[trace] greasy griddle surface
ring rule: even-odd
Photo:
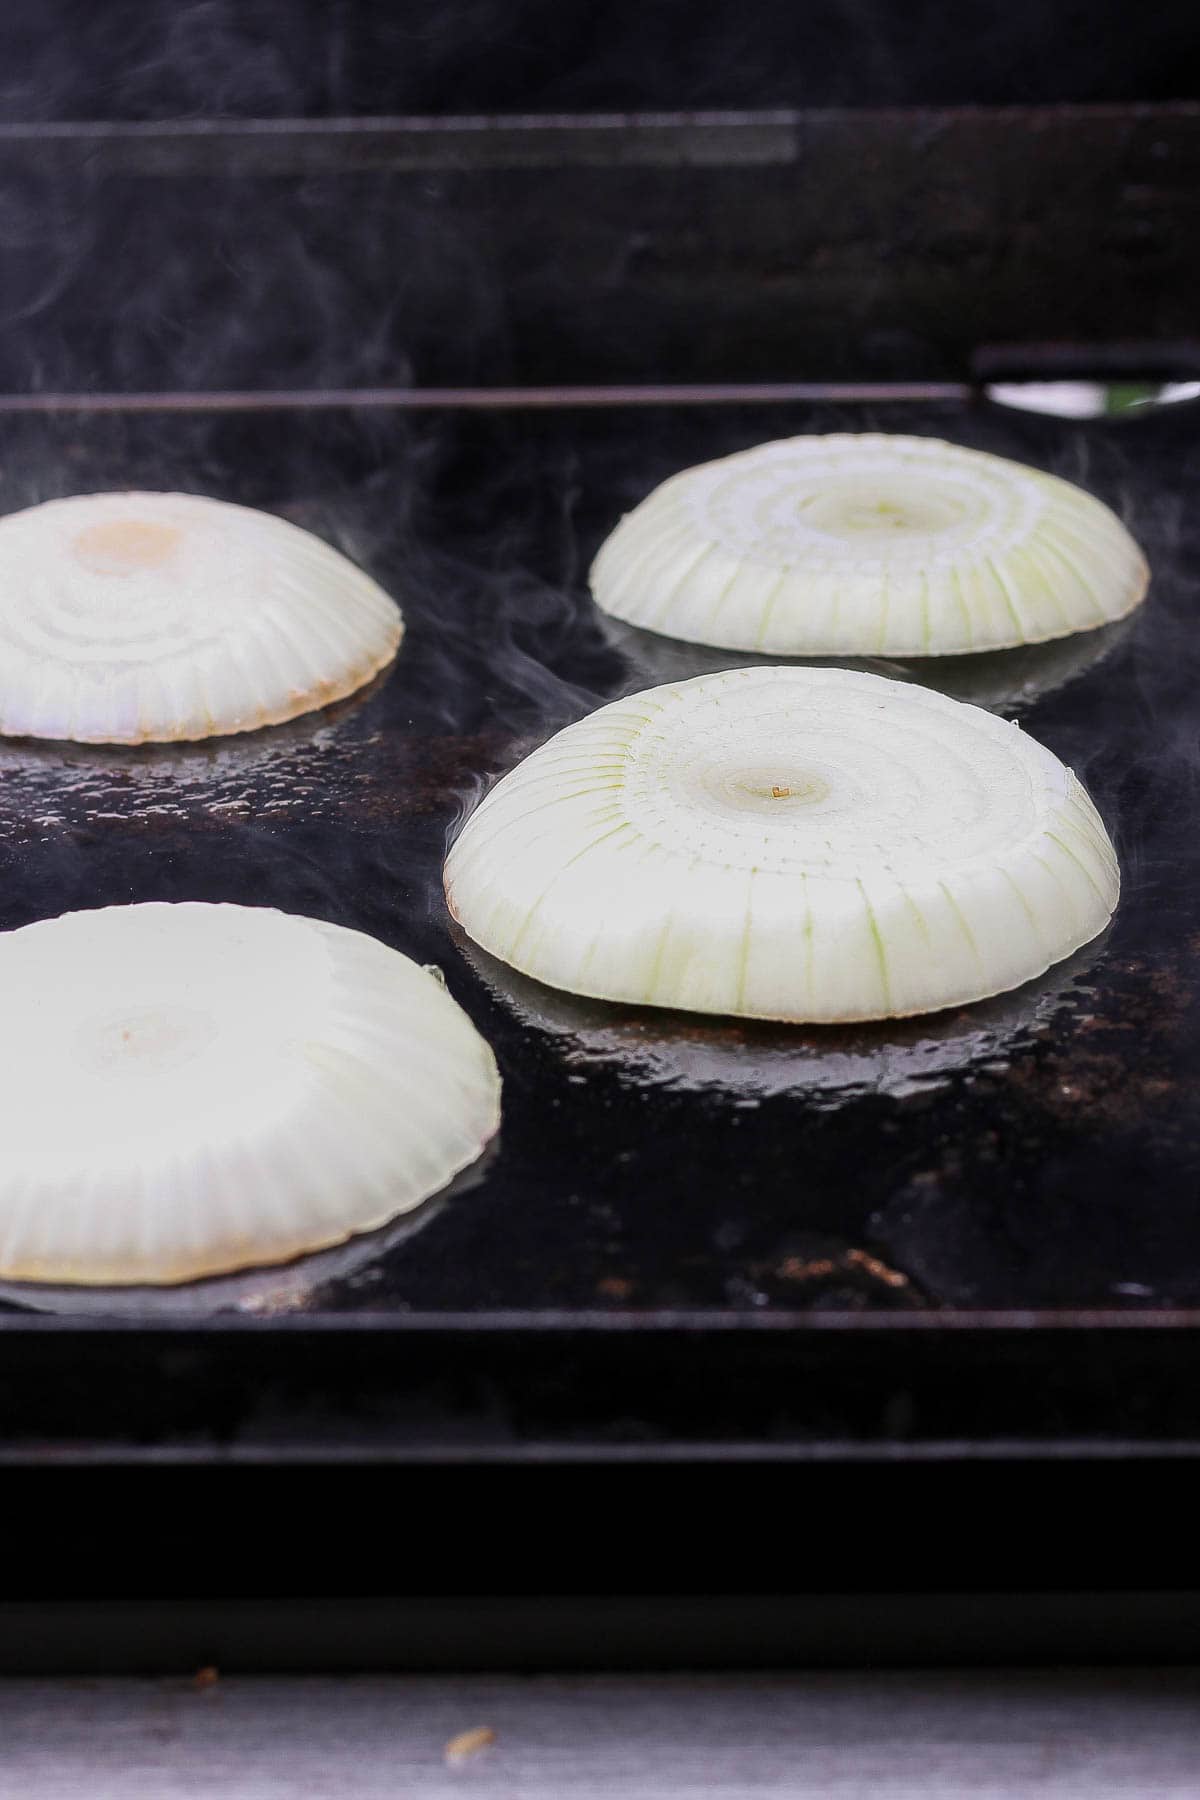
[[[126,486],[178,487],[276,510],[340,543],[398,597],[409,625],[400,660],[363,698],[281,728],[186,749],[132,751],[0,743],[0,927],[114,901],[203,899],[274,905],[362,929],[445,971],[449,986],[496,1048],[505,1083],[502,1142],[477,1183],[428,1208],[395,1243],[363,1241],[346,1257],[247,1288],[252,1305],[327,1312],[408,1310],[1137,1307],[1200,1301],[1197,817],[1197,431],[1185,413],[1126,426],[1070,425],[994,412],[895,406],[883,408],[707,407],[470,414],[358,412],[9,417],[0,423],[0,504],[5,510],[59,493]],[[686,649],[605,638],[585,592],[586,567],[603,532],[656,482],[681,465],[799,430],[875,429],[931,431],[1077,477],[1120,509],[1148,550],[1155,574],[1149,607],[1111,639],[949,667],[949,689],[1013,712],[1086,780],[1118,843],[1127,882],[1119,916],[1103,942],[1015,996],[930,1020],[847,1030],[770,1028],[576,1002],[510,976],[452,936],[438,877],[448,834],[472,794],[555,728],[615,694],[706,666]]]

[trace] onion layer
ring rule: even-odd
[[[330,545],[275,515],[185,493],[102,493],[51,501],[0,519],[0,735],[128,744],[189,740],[256,729],[329,704],[361,688],[394,657],[403,629],[400,611],[374,581]]]
[[[365,934],[265,909],[199,904],[151,904],[69,914],[0,935],[0,986],[5,998],[0,1058],[6,1124],[0,1148],[0,1275],[9,1280],[90,1284],[170,1283],[287,1259],[380,1226],[437,1191],[476,1158],[499,1124],[499,1077],[489,1048],[434,975]]]
[[[592,590],[601,609],[631,624],[684,640],[776,655],[948,655],[1038,642],[1101,626],[1132,611],[1145,595],[1149,572],[1137,544],[1109,508],[1072,484],[1009,460],[925,438],[869,434],[802,437],[774,442],[687,470],[666,481],[620,522],[601,548],[591,571]]]
[[[1073,774],[1018,726],[925,689],[843,670],[768,667],[733,671],[643,692],[614,703],[561,732],[498,783],[470,816],[452,848],[444,871],[449,906],[471,939],[528,976],[596,998],[751,1017],[833,1022],[911,1015],[979,999],[1022,984],[1097,935],[1111,917],[1120,889],[1115,855],[1095,808]]]

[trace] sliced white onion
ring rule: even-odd
[[[194,495],[165,493],[101,493],[50,501],[0,519],[0,734],[126,744],[188,740],[251,730],[327,705],[365,685],[395,654],[403,629],[399,609],[374,581],[330,545],[275,515]]]
[[[490,1049],[435,975],[365,934],[266,909],[200,904],[151,904],[69,914],[0,935],[0,1088],[6,1103],[0,1150],[0,1275],[9,1280],[93,1284],[170,1283],[287,1259],[380,1226],[436,1192],[478,1156],[499,1125],[499,1078]]]
[[[601,609],[633,625],[689,641],[778,655],[935,656],[1033,643],[1096,627],[1128,614],[1143,599],[1149,576],[1140,548],[1109,508],[1067,481],[999,457],[924,438],[869,434],[802,437],[774,442],[681,472],[661,485],[621,522],[602,546],[591,571],[592,590]]]
[[[841,1021],[911,1015],[993,995],[1029,980],[1101,932],[1120,891],[1116,859],[1096,810],[1074,775],[1016,725],[919,687],[843,670],[765,667],[739,670],[646,691],[613,703],[559,733],[497,784],[468,819],[446,861],[446,891],[452,912],[472,940],[528,976],[592,997],[760,1018]]]

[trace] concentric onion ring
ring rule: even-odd
[[[733,671],[632,695],[563,730],[501,781],[470,816],[446,862],[446,891],[452,912],[472,940],[528,976],[598,998],[771,1019],[842,1021],[909,1015],[979,999],[1018,986],[1099,934],[1113,912],[1120,888],[1116,859],[1096,810],[1072,773],[1015,725],[922,688],[846,671],[764,667]]]
[[[623,520],[601,547],[590,576],[600,608],[628,623],[684,640],[776,655],[935,656],[1035,643],[1100,626],[1133,611],[1145,595],[1149,572],[1137,544],[1109,508],[1073,484],[1009,460],[925,438],[871,434],[799,437],[770,443],[679,473],[657,488]]]
[[[101,493],[50,501],[0,519],[0,734],[102,743],[168,742],[230,734],[278,723],[342,698],[368,683],[395,655],[403,630],[400,611],[374,581],[324,541],[274,515],[186,493]]]

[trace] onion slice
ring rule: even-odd
[[[404,630],[399,609],[372,579],[326,542],[274,515],[186,493],[98,493],[46,502],[0,519],[0,735],[128,744],[192,740],[252,730],[329,704],[365,686],[394,656]]]
[[[684,640],[775,655],[938,656],[1036,643],[1106,624],[1132,611],[1145,596],[1149,572],[1136,542],[1107,506],[1064,480],[1003,458],[927,438],[850,434],[783,439],[681,472],[658,487],[619,524],[602,546],[591,571],[592,590],[601,609],[630,624]]]
[[[981,999],[1024,983],[1099,934],[1112,914],[1120,891],[1116,858],[1095,808],[1072,772],[1016,725],[923,688],[844,670],[765,667],[712,675],[620,699],[559,733],[497,784],[469,817],[448,856],[444,878],[450,910],[474,942],[528,976],[591,997],[769,1019],[830,1022],[906,1016]]]
[[[0,1275],[7,1280],[89,1284],[171,1283],[284,1260],[373,1229],[418,1205],[476,1159],[499,1125],[499,1078],[490,1049],[435,975],[363,933],[266,909],[186,903],[142,905],[73,913],[0,935],[0,990],[5,994],[0,1070],[6,1118],[0,1149]]]

